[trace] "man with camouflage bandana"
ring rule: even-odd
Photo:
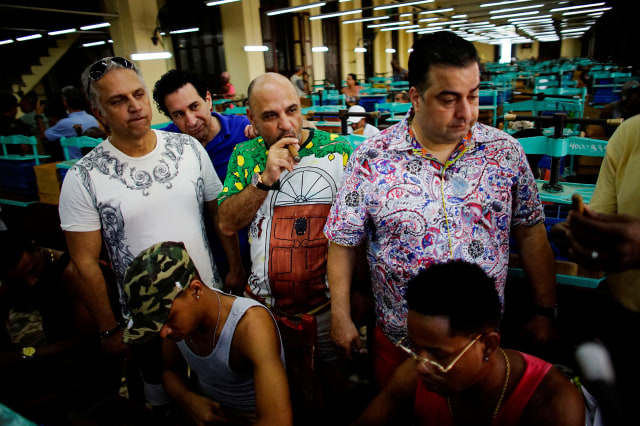
[[[181,242],[162,242],[141,252],[128,267],[125,278],[125,292],[132,314],[124,334],[124,342],[135,345],[148,341],[158,334],[163,338],[163,380],[168,394],[195,424],[231,421],[254,422],[259,421],[275,425],[290,425],[292,421],[287,379],[284,367],[284,356],[277,327],[268,310],[254,300],[224,294],[203,284],[194,264]],[[190,390],[187,384],[185,362],[196,375],[199,391]]]

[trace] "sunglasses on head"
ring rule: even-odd
[[[105,58],[93,64],[89,72],[89,76],[92,81],[96,81],[103,77],[108,67],[110,62],[116,63],[122,67],[128,69],[134,69],[134,64],[125,58],[119,57],[111,57],[109,58]]]

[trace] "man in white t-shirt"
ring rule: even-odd
[[[348,129],[348,133],[351,134],[352,133],[362,135],[367,137],[371,137],[376,135],[381,131],[374,126],[368,123],[366,117],[353,116],[349,116],[347,120],[349,125]],[[349,108],[348,112],[355,112],[362,113],[366,112],[363,106],[355,105]]]
[[[112,135],[80,160],[67,172],[62,188],[59,207],[61,226],[65,233],[71,261],[77,273],[76,289],[92,313],[99,327],[102,347],[106,352],[123,353],[129,349],[122,343],[123,323],[114,312],[109,301],[106,282],[99,268],[99,257],[103,242],[108,253],[118,287],[122,316],[126,322],[130,312],[123,291],[123,281],[126,268],[139,252],[153,244],[167,240],[183,241],[204,282],[211,287],[222,288],[205,233],[203,211],[205,207],[217,229],[217,196],[222,186],[202,145],[191,136],[150,130],[152,112],[148,92],[138,69],[126,58],[110,57],[96,62],[86,69],[82,77],[95,116],[111,129]],[[135,349],[137,359],[144,358],[141,367],[147,401],[154,407],[168,402],[161,385],[159,346],[142,355]],[[228,258],[239,259],[237,236],[226,237],[220,233],[221,244],[233,254]]]

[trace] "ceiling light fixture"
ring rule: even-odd
[[[380,24],[375,24],[367,25],[367,28],[372,28],[387,27],[391,26],[408,25],[412,23],[409,21],[394,21],[396,22],[392,22]]]
[[[489,18],[490,20],[497,19],[503,19],[516,17],[520,16],[535,15],[539,13],[539,11],[532,11],[528,12],[523,12],[514,14],[500,15],[492,16]]]
[[[503,9],[491,10],[490,9],[489,14],[493,14],[506,13],[524,10],[531,9],[540,8],[544,6],[544,4],[536,4],[538,5],[533,5],[520,7]]]
[[[97,41],[99,42],[95,42],[85,43],[81,45],[84,47],[90,47],[102,45],[106,44],[106,42],[104,41]]]
[[[346,11],[319,15],[311,16],[310,15],[309,20],[317,20],[335,17],[353,14],[361,13],[363,9],[357,9],[355,10]]]
[[[172,57],[172,54],[169,52],[150,52],[148,53],[135,53],[131,55],[131,59],[137,61],[147,60],[162,59],[168,59]]]
[[[367,49],[363,47],[356,47],[355,49],[354,47],[354,52],[359,53],[363,53],[367,52]]]
[[[385,51],[387,53],[396,53],[396,49],[392,48],[386,48]]]
[[[32,34],[34,35],[30,35],[16,38],[17,41],[25,41],[40,38],[42,37],[42,34]]]
[[[60,30],[56,31],[48,32],[48,35],[53,36],[59,35],[76,32],[76,30],[75,28],[71,28],[71,29]]]
[[[215,6],[223,4],[235,2],[241,0],[217,0],[213,1],[206,3],[206,6]]]
[[[415,1],[411,1],[407,2],[390,4],[386,5],[378,6],[374,7],[373,10],[380,10],[392,8],[396,8],[409,6],[421,4],[434,2],[436,0],[417,0]]]
[[[569,12],[565,12],[561,15],[565,16],[586,13],[603,12],[613,9],[610,7],[606,7],[604,8],[593,9],[585,10],[573,11]]]
[[[6,39],[8,40],[4,40],[0,41],[0,45],[11,44],[9,43],[14,43],[14,40],[12,39]]]
[[[312,47],[312,52],[327,52],[329,50],[327,46],[318,46],[316,47]]]
[[[181,29],[168,32],[171,34],[178,34],[194,32],[198,32],[199,30],[199,28],[195,27],[193,28],[191,28]]]
[[[529,1],[533,1],[531,0],[507,0],[509,1],[505,1],[497,2],[480,4],[479,8],[480,7],[492,7],[505,5],[510,4],[519,3]]]
[[[427,11],[420,12],[419,15],[433,14],[438,13],[449,12],[454,10],[454,8],[444,8],[440,9],[436,9]]]
[[[420,28],[420,25],[407,25],[409,26],[405,26],[389,27],[383,28],[379,31],[385,32],[386,31],[394,31],[406,29],[416,28]]]
[[[582,9],[586,8],[604,6],[606,2],[599,2],[601,3],[596,3],[580,5],[564,7],[558,8],[550,9],[550,12],[560,12],[569,10]]]
[[[80,30],[85,30],[83,31],[90,30],[100,28],[108,27],[112,25],[111,24],[107,22],[102,22],[104,23],[101,23],[85,26],[80,27]]]
[[[249,52],[262,52],[267,51],[270,49],[266,46],[260,45],[245,45],[244,47],[244,51]]]
[[[386,16],[374,17],[357,19],[349,20],[342,21],[342,24],[349,24],[353,23],[366,22],[378,20],[385,20],[390,18],[391,17],[384,15]]]
[[[326,2],[316,2],[311,4],[293,7],[278,9],[267,12],[267,16],[272,16],[286,13],[299,11],[317,7],[321,7],[326,5]]]
[[[419,22],[429,22],[438,21],[442,18],[438,18],[434,17],[432,18],[427,18],[419,19],[418,23]]]

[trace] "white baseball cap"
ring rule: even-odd
[[[359,112],[363,113],[367,111],[362,106],[358,105],[353,105],[355,106],[351,106],[348,110],[348,112]],[[366,117],[360,116],[351,116],[347,118],[348,123],[357,123],[361,121],[361,120]]]

